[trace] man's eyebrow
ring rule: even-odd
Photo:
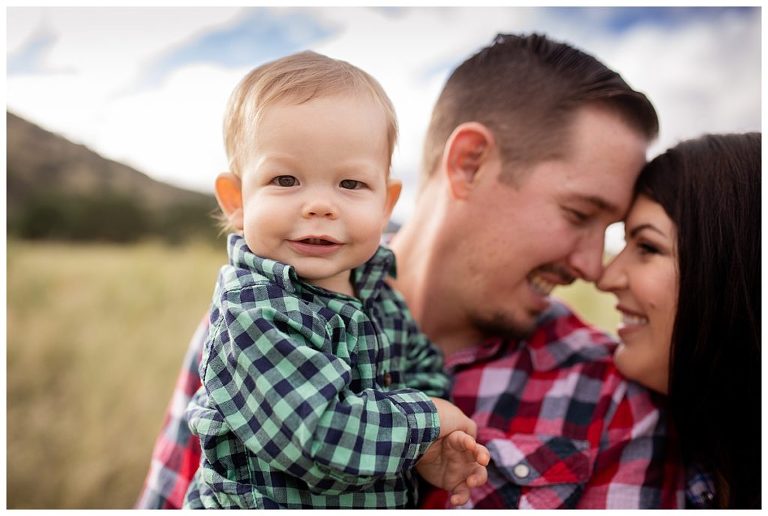
[[[619,215],[623,214],[618,208],[618,207],[606,200],[601,197],[594,195],[587,195],[577,194],[577,198],[582,201],[587,202],[595,206],[599,210]]]

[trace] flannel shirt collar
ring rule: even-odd
[[[533,369],[539,371],[551,371],[565,366],[571,361],[598,361],[613,354],[616,343],[612,337],[584,323],[561,301],[552,299],[550,307],[540,315],[533,333],[525,339],[512,339],[495,336],[486,338],[473,347],[462,349],[447,357],[445,361],[447,370],[452,373],[458,367],[491,360],[518,348],[527,350],[530,356]]]
[[[255,255],[248,247],[242,235],[231,233],[228,237],[228,253],[230,264],[259,274],[277,284],[287,292],[292,293],[302,290],[308,290],[328,295],[329,291],[307,283],[300,278],[293,266]],[[351,280],[360,299],[364,301],[375,299],[387,275],[396,276],[395,254],[388,248],[380,245],[373,256],[366,262],[352,271]],[[339,293],[331,293],[337,296],[348,297]]]

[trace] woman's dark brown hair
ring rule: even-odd
[[[684,463],[697,463],[714,475],[717,505],[724,508],[760,508],[761,496],[761,133],[710,135],[683,142],[654,159],[642,172],[635,191],[660,203],[677,227],[679,278],[678,308],[673,331],[670,361],[669,406],[679,437]]]

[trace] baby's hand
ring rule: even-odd
[[[432,397],[431,400],[434,404],[437,411],[440,423],[440,432],[438,438],[443,438],[455,431],[460,430],[475,438],[477,430],[476,423],[470,418],[465,415],[459,408],[449,401],[439,398]]]
[[[447,490],[451,493],[450,503],[455,506],[463,505],[469,501],[470,489],[484,484],[487,480],[487,472],[486,467],[490,460],[490,454],[484,446],[477,443],[473,437],[460,429],[440,438],[431,445],[416,465],[416,469],[423,478],[434,486]]]

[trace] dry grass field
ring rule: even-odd
[[[188,340],[208,304],[217,269],[225,258],[225,252],[201,244],[175,247],[152,243],[132,246],[45,244],[10,241],[7,246],[7,502],[9,508],[130,508],[135,501],[148,466],[153,441],[159,429]],[[590,285],[578,284],[558,292],[591,321],[605,328],[615,328],[612,296],[597,295]]]
[[[215,276],[226,255],[203,245],[173,248],[158,244],[142,244],[136,246],[37,244],[10,241],[7,246],[8,275],[7,394],[7,502],[9,508],[130,508],[135,500],[148,466],[153,440],[158,431],[189,337],[208,305]]]

